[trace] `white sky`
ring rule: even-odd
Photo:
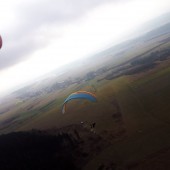
[[[38,77],[58,67],[80,58],[90,55],[106,47],[110,44],[117,43],[121,41],[138,26],[147,21],[169,11],[170,9],[170,0],[102,0],[98,0],[98,4],[96,0],[82,0],[78,2],[77,0],[47,0],[25,0],[24,2],[20,0],[1,0],[0,5],[0,33],[3,39],[3,46],[0,52],[0,93],[3,94],[15,86]]]

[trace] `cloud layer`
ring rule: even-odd
[[[60,28],[83,17],[91,10],[95,8],[100,5],[111,2],[117,0],[87,0],[83,1],[77,0],[38,0],[34,1],[28,0],[30,1],[18,1],[18,3],[14,4],[14,7],[9,15],[13,17],[4,17],[4,19],[9,18],[7,22],[9,27],[5,26],[1,28],[1,34],[3,38],[4,44],[0,56],[0,70],[11,66],[26,59],[33,53],[37,50],[44,47],[48,45],[49,37],[48,39],[50,29],[61,27]],[[63,36],[59,34],[58,36]]]

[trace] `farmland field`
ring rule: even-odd
[[[90,134],[90,123],[96,122],[95,132],[102,140],[106,141],[110,144],[101,150],[101,152],[93,156],[84,167],[84,169],[97,169],[97,167],[109,167],[109,164],[114,164],[119,167],[125,167],[131,169],[137,169],[150,167],[149,162],[150,160],[155,167],[154,159],[159,159],[159,153],[163,154],[160,159],[164,159],[164,154],[169,157],[170,141],[170,62],[170,46],[169,39],[164,40],[166,36],[160,36],[134,48],[126,50],[121,54],[122,58],[116,62],[112,61],[113,60],[109,52],[109,60],[104,60],[105,66],[101,68],[100,64],[92,71],[93,66],[88,67],[89,71],[85,71],[75,72],[75,67],[71,78],[67,82],[68,85],[60,88],[59,83],[54,85],[60,90],[51,90],[50,92],[39,95],[28,96],[24,94],[22,97],[13,97],[10,103],[6,102],[0,111],[1,134],[16,131],[28,131],[34,129],[42,130],[55,129],[61,129],[70,126],[79,126],[80,122],[84,122],[84,127]],[[74,100],[69,102],[67,106],[67,111],[63,115],[61,111],[63,102],[69,94],[79,90],[84,90],[92,92],[97,96],[97,102],[93,103],[83,100]],[[84,132],[81,130],[76,130],[83,136]]]

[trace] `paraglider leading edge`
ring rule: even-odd
[[[86,99],[92,102],[96,102],[97,100],[95,94],[85,91],[78,91],[74,93],[73,93],[67,97],[63,104],[62,109],[62,111],[63,115],[66,111],[66,107],[67,103],[68,102],[73,99]]]

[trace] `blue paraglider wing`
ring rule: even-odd
[[[68,102],[73,99],[86,99],[92,102],[96,102],[97,100],[95,95],[89,92],[83,91],[78,91],[74,93],[72,93],[72,94],[68,96],[68,99],[67,97],[63,104],[62,113],[65,113],[66,111],[66,106],[67,102]]]

